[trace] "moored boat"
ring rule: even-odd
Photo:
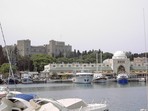
[[[82,83],[86,84],[90,84],[92,82],[93,78],[93,73],[85,72],[79,72],[78,74],[77,72],[73,78],[73,82],[76,83],[81,83],[84,84]]]
[[[6,97],[2,98],[1,104],[0,107],[0,111],[49,111],[49,108],[52,111],[108,111],[108,107],[106,103],[100,103],[88,104],[81,99],[77,98],[70,98],[57,100],[44,98],[37,98],[36,95],[28,94],[18,94],[14,96]]]
[[[18,84],[19,82],[19,80],[11,78],[8,78],[6,81],[7,84]]]
[[[107,79],[104,75],[101,74],[103,73],[94,73],[93,78],[93,82],[96,83],[104,83],[108,80]]]
[[[27,77],[28,78],[22,78],[21,81],[22,84],[29,84],[33,83],[33,80],[32,79]]]
[[[82,99],[76,98],[66,98],[68,99],[63,99],[57,100],[58,102],[64,105],[64,108],[65,106],[68,110],[69,111],[109,111],[108,108],[107,104],[105,103],[100,103],[88,104],[84,101]]]
[[[127,84],[128,82],[128,74],[124,73],[120,73],[122,74],[118,74],[117,77],[117,82],[120,84]]]

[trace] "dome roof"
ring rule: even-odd
[[[125,52],[123,51],[118,51],[114,53],[113,58],[114,59],[126,59],[127,57]]]

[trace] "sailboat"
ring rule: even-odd
[[[96,51],[96,73],[94,73],[93,78],[93,82],[96,83],[104,83],[108,80],[107,79],[102,73],[102,51],[100,54],[100,60],[101,64],[100,73],[98,70],[98,53]]]
[[[145,13],[144,13],[144,8],[143,9],[144,38],[145,38],[145,58],[146,58],[146,61],[145,61],[147,64],[146,64],[146,84],[148,79],[147,79],[147,74],[148,74],[147,47],[146,44],[147,44],[147,39],[146,39],[146,31],[145,31]],[[148,111],[148,103],[147,103],[147,108],[146,109],[140,109],[140,111]],[[148,98],[147,99],[148,99]],[[148,100],[147,101],[148,101]]]
[[[9,75],[8,80],[11,80],[9,78],[9,77],[13,78],[11,82],[13,82],[15,85],[15,89],[16,87],[16,82],[18,81],[12,81],[15,80],[12,68],[12,66],[9,55],[6,43],[4,36],[4,35],[1,24],[0,22],[0,26],[3,39],[4,43],[4,44],[6,48],[5,47],[7,57],[9,64]],[[5,86],[1,86],[1,94],[3,94],[3,96],[12,95],[18,94],[22,92],[14,91],[10,91],[8,86],[4,87]],[[9,81],[9,82],[10,82],[10,81]]]

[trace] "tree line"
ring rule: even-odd
[[[13,68],[14,73],[16,73],[16,71],[37,71],[39,72],[44,70],[44,66],[50,63],[96,63],[96,57],[98,57],[98,62],[101,62],[100,57],[101,52],[102,54],[102,61],[106,59],[111,59],[113,55],[113,54],[108,52],[104,52],[99,49],[100,50],[91,50],[87,51],[87,50],[80,52],[79,50],[75,50],[70,53],[71,54],[66,55],[66,56],[61,53],[58,56],[54,57],[53,57],[49,55],[42,54],[38,54],[27,56],[20,56],[17,51],[17,50],[16,46],[13,50],[9,51],[10,52],[9,55]],[[4,74],[8,74],[9,70],[9,66],[8,62],[7,55],[3,47],[0,44],[0,73]],[[126,52],[127,57],[132,61],[134,57],[145,57],[145,53],[139,53],[141,54],[136,53],[132,54],[131,52]],[[98,54],[98,56],[95,55]]]

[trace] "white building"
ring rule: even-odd
[[[112,66],[111,66],[114,73],[116,74],[121,73],[125,73],[130,74],[130,62],[129,57],[128,59],[125,53],[126,52],[120,51],[116,51],[118,52],[115,52],[112,58],[113,64],[112,62]]]
[[[136,61],[132,61],[132,63],[127,57],[125,52],[123,51],[118,51],[116,52],[115,52],[112,58],[113,59],[108,59],[104,60],[102,64],[101,63],[97,65],[96,63],[87,63],[79,64],[81,63],[64,64],[65,63],[59,64],[49,64],[45,66],[44,65],[44,69],[43,73],[47,75],[46,76],[51,74],[55,72],[60,75],[63,74],[73,74],[73,72],[82,70],[83,69],[89,70],[91,72],[95,72],[98,66],[98,70],[101,70],[102,68],[103,74],[108,75],[112,75],[116,74],[123,73],[123,72],[129,74],[143,74],[147,73],[146,67],[148,67],[148,65],[147,63],[143,61],[143,63],[140,62],[140,66],[139,63],[137,66],[137,60],[138,62],[140,60],[135,59]]]

